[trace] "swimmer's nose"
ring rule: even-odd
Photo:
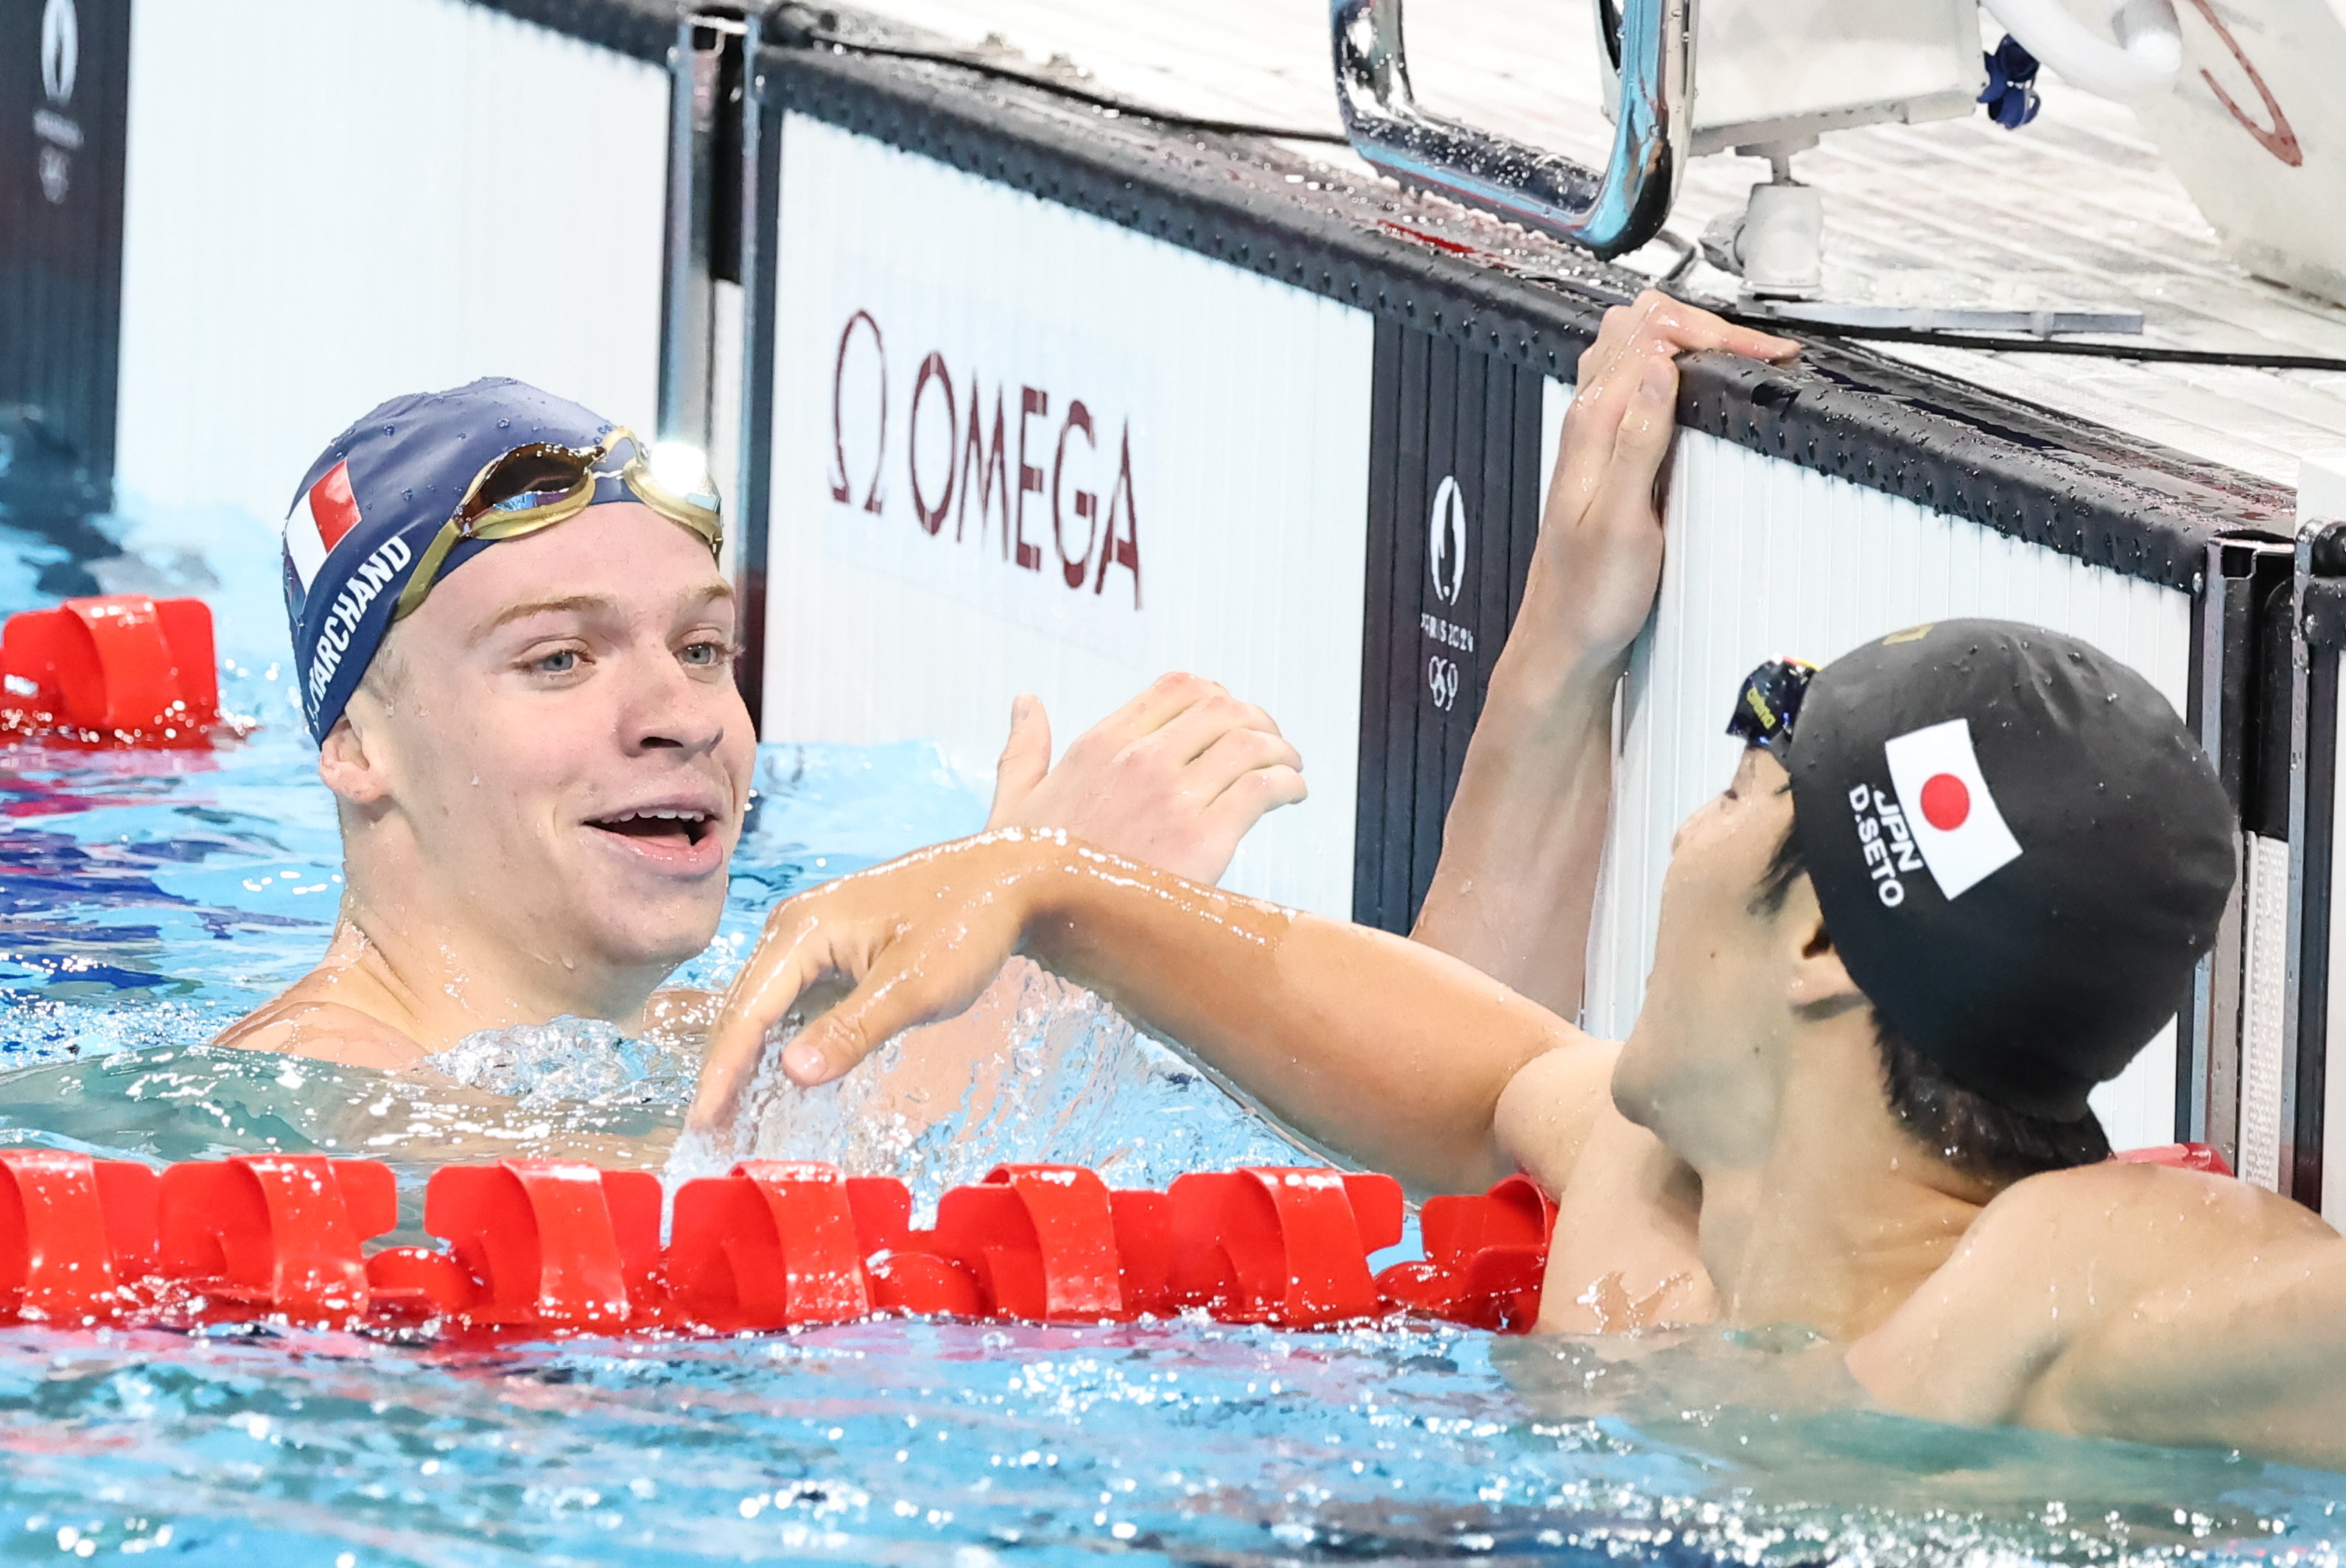
[[[673,750],[692,756],[713,750],[724,738],[729,718],[739,711],[739,702],[723,700],[731,695],[730,686],[720,689],[688,677],[680,667],[668,661],[665,672],[645,676],[632,694],[627,711],[622,717],[623,742],[630,751]]]

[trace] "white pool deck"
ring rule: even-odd
[[[1979,116],[1918,126],[1880,126],[1831,134],[1797,163],[1799,177],[1825,192],[1828,299],[1934,305],[2114,306],[2145,313],[2144,343],[2223,351],[2346,355],[2346,307],[2253,277],[2222,253],[2216,237],[2128,109],[2066,87],[2046,76],[2041,117],[2013,133]],[[1325,8],[1320,0],[1193,0],[1180,7],[1096,0],[865,0],[876,11],[971,46],[994,36],[1039,64],[1062,54],[1110,91],[1180,112],[1337,130]],[[1950,375],[2292,486],[2304,454],[2346,449],[2346,373],[2266,371],[1882,345]],[[1407,34],[1413,86],[1426,106],[1594,165],[1603,162],[1612,131],[1601,110],[1590,0],[1410,0]],[[1670,230],[1691,239],[1714,215],[1739,207],[1764,164],[1717,155],[1690,162]],[[1659,243],[1624,260],[1632,269],[1658,274],[1678,254]],[[1295,151],[1367,170],[1341,148],[1297,142]],[[1722,294],[1732,281],[1704,268],[1690,281]]]

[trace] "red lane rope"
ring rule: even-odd
[[[751,1161],[678,1189],[669,1239],[661,1245],[662,1187],[652,1174],[534,1158],[441,1167],[425,1186],[424,1227],[444,1247],[364,1247],[399,1223],[393,1176],[381,1162],[254,1154],[162,1168],[46,1149],[0,1150],[0,1320],[66,1326],[274,1321],[340,1328],[451,1328],[566,1333],[736,1333],[902,1314],[1053,1323],[1110,1323],[1200,1310],[1217,1320],[1311,1329],[1407,1313],[1508,1331],[1535,1322],[1555,1207],[1531,1181],[1514,1176],[1481,1196],[1433,1198],[1420,1211],[1427,1257],[1371,1275],[1369,1256],[1401,1240],[1402,1190],[1390,1176],[1266,1167],[1180,1176],[1166,1192],[1111,1190],[1096,1172],[1071,1166],[1010,1165],[943,1196],[933,1229],[913,1229],[909,1190],[894,1178],[845,1177],[827,1164]]]

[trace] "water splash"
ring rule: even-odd
[[[1095,995],[1019,958],[963,1018],[898,1036],[843,1077],[811,1090],[784,1081],[775,1066],[792,1029],[776,1034],[730,1132],[714,1138],[686,1135],[668,1166],[670,1179],[720,1172],[740,1158],[825,1159],[852,1175],[892,1175],[906,1180],[924,1217],[945,1188],[977,1181],[997,1164],[1042,1161],[1092,1166],[1114,1186],[1163,1187],[1182,1172],[1256,1164],[1322,1164],[1174,1053],[1146,1038]]]
[[[475,1033],[431,1060],[433,1070],[456,1083],[513,1099],[525,1111],[581,1103],[605,1105],[625,1104],[673,1111],[689,1103],[699,1066],[699,1055],[673,1039],[653,1031],[631,1039],[608,1022],[565,1016],[545,1024]]]

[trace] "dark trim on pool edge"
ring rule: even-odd
[[[1267,146],[1161,128],[944,66],[769,45],[756,56],[765,100],[1126,228],[1567,380],[1607,300],[1622,298],[1643,281],[1558,244]],[[2208,540],[2222,531],[2292,532],[2294,495],[2283,487],[1849,344],[1815,344],[1790,367],[1703,354],[1688,360],[1678,415],[1682,426],[1983,524],[2035,545],[2183,591],[2196,591]],[[846,25],[874,38],[932,39],[860,15]]]
[[[676,37],[678,21],[691,9],[678,0],[470,0],[483,7],[654,64],[664,64]]]

